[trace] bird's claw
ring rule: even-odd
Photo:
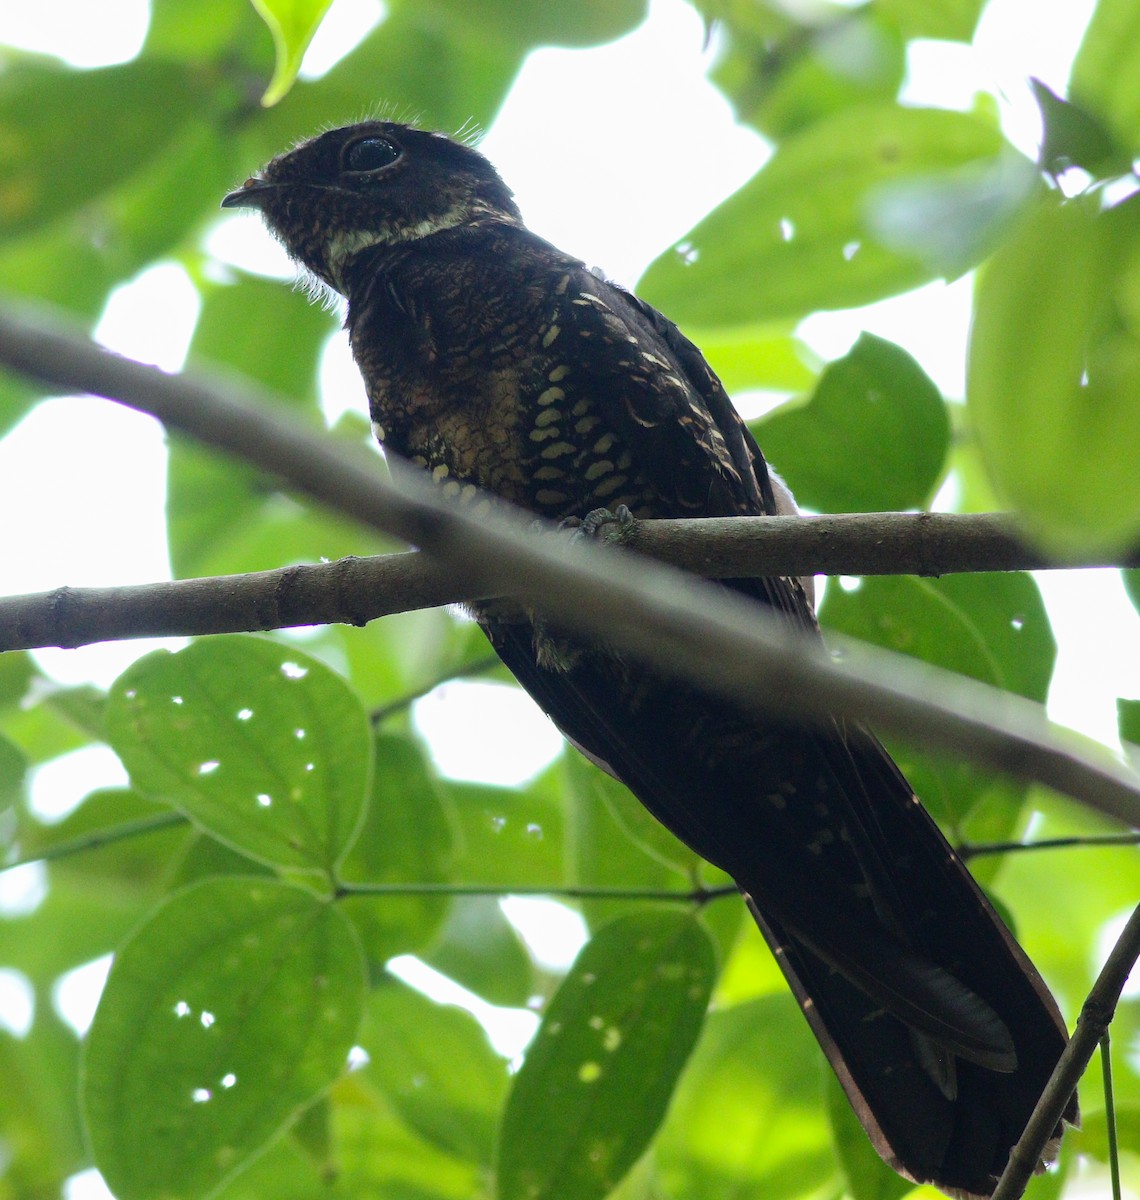
[[[573,539],[600,540],[607,544],[622,544],[629,540],[636,523],[634,516],[627,505],[622,504],[612,511],[603,507],[592,510],[582,519],[571,518],[563,522],[561,528],[570,528],[574,530]]]

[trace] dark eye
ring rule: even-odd
[[[387,140],[377,137],[369,137],[353,143],[345,149],[343,162],[346,169],[355,172],[370,172],[384,167],[395,161],[400,155],[400,149]]]

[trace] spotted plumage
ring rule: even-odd
[[[605,646],[576,639],[506,603],[477,612],[502,660],[578,748],[621,780],[673,833],[736,879],[876,1149],[902,1173],[956,1193],[988,1195],[1065,1043],[1065,1028],[1043,983],[873,735],[852,723],[816,729],[755,715],[625,659]],[[788,510],[788,498],[698,350],[660,313],[526,230],[507,189],[485,158],[467,146],[399,124],[371,122],[328,132],[281,156],[224,201],[257,208],[296,260],[348,300],[347,327],[384,447],[424,470],[458,503],[487,504],[489,494],[556,521],[625,505],[638,517],[767,515]],[[800,580],[778,578],[725,583],[815,632],[811,603]]]

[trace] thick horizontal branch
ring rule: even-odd
[[[271,472],[318,500],[417,546],[458,572],[473,595],[517,595],[561,624],[589,636],[603,630],[607,641],[646,662],[755,710],[821,723],[837,717],[864,719],[916,742],[937,745],[1075,797],[1131,825],[1140,825],[1140,779],[1108,755],[1096,756],[1046,720],[1040,708],[1017,697],[885,652],[845,641],[842,663],[755,603],[646,559],[616,555],[598,547],[528,535],[532,522],[526,515],[475,518],[441,498],[419,472],[401,472],[399,489],[380,483],[374,460],[296,426],[281,415],[287,410],[214,383],[168,375],[104,351],[84,339],[0,314],[0,360],[55,387],[99,393],[153,415],[172,427]]]
[[[413,551],[245,574],[109,588],[63,588],[0,599],[0,651],[55,646],[71,648],[99,641],[158,636],[179,636],[256,631],[328,623],[361,624],[396,613],[482,598],[471,591],[469,580]],[[870,513],[803,517],[718,518],[635,522],[624,545],[659,560],[713,578],[743,578],[770,575],[838,574],[851,575],[896,574],[940,575],[959,572],[1021,570],[1058,566],[1018,541],[1015,522],[1005,514]],[[1074,566],[1113,565],[1092,557]]]

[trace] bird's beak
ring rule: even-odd
[[[239,207],[262,208],[273,192],[277,191],[277,185],[262,179],[254,177],[249,179],[240,187],[228,193],[221,201],[221,208]]]

